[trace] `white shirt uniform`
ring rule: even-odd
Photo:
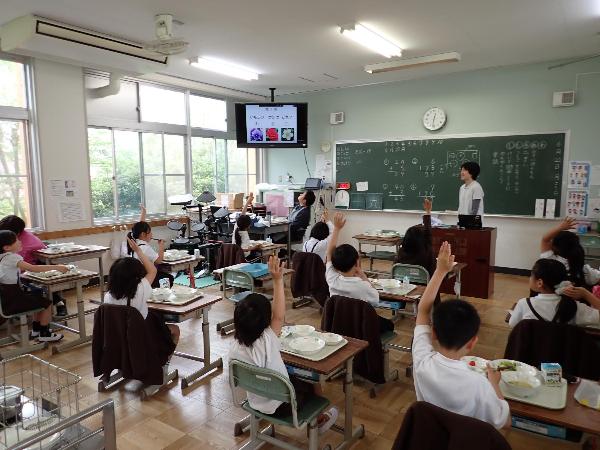
[[[147,300],[152,296],[152,288],[149,282],[144,277],[138,285],[135,295],[130,302],[130,306],[134,307],[140,312],[144,319],[146,319],[148,312]],[[115,299],[110,292],[106,292],[104,298],[104,303],[119,305],[127,305],[127,298]]]
[[[253,241],[250,239],[248,231],[238,231],[239,235],[241,239],[241,243],[240,247],[244,250],[244,254],[246,257],[250,255],[251,251],[245,251],[245,249],[247,249],[253,246]],[[234,227],[232,237],[232,243],[236,244],[235,236],[237,229],[237,223]]]
[[[530,299],[532,305],[536,312],[547,321],[552,321],[556,313],[556,309],[561,298],[558,294],[539,294]],[[576,325],[583,325],[598,324],[600,321],[600,311],[584,304],[580,302],[576,302],[577,306],[577,311],[575,317],[568,323]],[[528,319],[537,319],[527,304],[526,298],[522,298],[517,303],[511,314],[509,321],[509,326],[514,328],[521,320]]]
[[[484,191],[480,184],[475,180],[467,185],[466,183],[461,186],[459,192],[459,205],[458,214],[465,215],[472,215],[472,206],[473,200],[480,200],[479,206],[476,215],[480,215],[483,216],[484,212]]]
[[[431,338],[431,327],[427,325],[416,325],[414,332],[412,350],[414,381],[417,400],[428,402],[455,413],[475,418],[489,423],[499,429],[505,425],[510,412],[508,403],[504,400],[499,399],[490,383],[485,376],[469,369],[464,361],[449,359],[433,349]]]
[[[234,339],[230,349],[229,356],[230,360],[235,359],[264,368],[273,370],[290,379],[280,353],[281,349],[281,342],[269,325],[259,338],[255,340],[251,346],[245,346]],[[272,414],[282,403],[282,402],[265,398],[252,393],[247,394],[248,401],[251,407],[266,414]]]
[[[593,268],[586,263],[583,268],[583,272],[585,281],[587,285],[592,286],[598,284],[600,281],[600,270]],[[556,254],[551,250],[549,250],[540,254],[540,258],[547,259],[552,259],[561,262],[566,268],[569,272],[569,264],[567,259]]]
[[[374,305],[379,304],[379,295],[376,289],[369,282],[364,280],[359,277],[346,277],[336,270],[331,262],[327,262],[326,267],[326,280],[329,286],[329,291],[331,296],[336,295],[343,296],[366,301]]]
[[[18,262],[23,261],[23,257],[15,253],[8,252],[0,254],[0,284],[19,284],[19,274],[20,270],[18,267]]]
[[[312,237],[306,241],[303,245],[303,252],[306,252],[318,254],[325,263],[326,259],[327,247],[333,231],[333,224],[329,221],[327,224],[330,233],[328,237],[322,240],[317,239]]]
[[[154,263],[158,259],[159,255],[149,243],[145,241],[140,239],[136,239],[137,244],[145,255],[147,256],[150,261]],[[128,253],[127,241],[122,246],[121,250],[122,256],[132,256],[132,255]],[[139,259],[136,253],[134,251],[133,255],[134,258]]]

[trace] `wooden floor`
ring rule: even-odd
[[[97,393],[97,381],[92,376],[91,347],[88,345],[52,356],[50,351],[37,352],[38,356],[77,373],[83,377],[80,385],[81,405],[90,405],[108,397],[114,398],[116,406],[117,445],[119,449],[235,449],[243,443],[244,437],[233,437],[233,424],[246,414],[233,404],[228,383],[227,371],[221,371],[194,385],[182,393],[178,383],[142,403],[137,394],[123,388],[110,393]],[[354,385],[354,424],[365,424],[366,436],[352,448],[375,450],[389,449],[401,425],[405,411],[415,399],[413,381],[404,376],[404,371],[411,358],[407,354],[391,352],[391,366],[400,372],[399,380],[384,387],[375,399],[370,399],[364,387]],[[506,311],[515,301],[528,293],[527,278],[507,275],[496,275],[494,299],[468,299],[479,310],[482,320],[479,342],[473,354],[490,359],[502,357],[509,329],[504,322]],[[515,430],[503,432],[514,449],[580,449],[580,444],[567,443]],[[227,302],[218,302],[210,312],[212,354],[223,357],[227,368],[227,353],[233,337],[222,337],[216,333],[214,323],[231,317],[233,307]],[[202,352],[201,320],[194,319],[181,324],[181,340],[177,350],[198,354]],[[296,310],[291,309],[291,295],[288,289],[288,310],[286,320],[293,323],[302,323],[320,326],[319,310],[309,306]],[[343,419],[343,394],[340,380],[324,385],[325,395],[340,408],[340,424]],[[409,345],[414,321],[405,317],[397,323],[398,340],[400,344]],[[278,427],[278,433],[293,441],[304,442],[305,433]],[[190,361],[174,357],[171,364],[182,373],[189,373],[194,366]],[[340,435],[331,431],[323,436],[321,442],[335,444],[340,442]],[[86,299],[98,298],[98,288],[90,288],[84,292]],[[69,311],[76,311],[73,296],[69,293]],[[90,330],[93,318],[91,314],[87,321]],[[218,292],[218,285],[205,290]]]

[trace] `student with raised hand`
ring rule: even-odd
[[[511,313],[508,326],[514,327],[523,319],[535,319],[558,323],[581,325],[599,324],[600,320],[600,300],[585,288],[576,287],[569,281],[567,271],[564,264],[556,260],[546,258],[537,260],[532,269],[529,282],[531,290],[537,294],[531,297],[520,299]],[[574,299],[583,299],[589,302],[591,306],[579,302]]]
[[[325,263],[326,260],[327,247],[333,231],[333,224],[329,219],[329,211],[325,209],[319,222],[315,223],[311,229],[310,236],[308,240],[303,243],[303,252],[318,254]]]
[[[259,255],[254,253],[260,249],[260,244],[253,244],[250,239],[248,231],[252,224],[252,221],[249,215],[246,215],[247,209],[251,207],[254,199],[252,191],[248,196],[241,213],[237,219],[234,228],[232,242],[241,247],[244,252],[245,257],[248,259],[253,259]]]
[[[465,301],[456,299],[443,301],[433,310],[433,304],[438,291],[444,279],[453,266],[454,256],[448,243],[444,241],[438,255],[436,269],[419,302],[412,347],[414,381],[417,400],[428,402],[455,413],[475,418],[489,423],[497,428],[510,427],[511,421],[509,407],[499,388],[500,373],[488,367],[487,378],[471,370],[461,358],[471,353],[478,339],[480,320],[478,313],[472,305]],[[433,340],[438,340],[438,352],[433,347]]]
[[[268,263],[273,282],[273,304],[263,295],[258,293],[251,294],[239,302],[234,310],[235,338],[229,353],[230,360],[234,359],[278,372],[282,376],[290,380],[295,389],[298,409],[301,409],[308,399],[307,394],[314,393],[321,396],[321,389],[319,384],[312,385],[295,377],[289,377],[284,363],[281,356],[281,343],[278,337],[284,324],[285,316],[285,297],[283,277],[283,269],[277,256],[271,256]],[[252,393],[248,393],[248,401],[251,407],[264,413],[283,416],[291,415],[291,405],[277,400],[268,399]],[[332,407],[318,418],[319,432],[323,433],[333,425],[338,415],[338,408]]]
[[[540,258],[554,259],[562,263],[566,268],[568,273],[569,279],[575,286],[587,288],[600,283],[600,270],[595,269],[585,263],[585,253],[577,235],[569,230],[576,225],[576,220],[570,217],[566,217],[563,221],[548,231],[542,238],[540,247],[541,251]]]
[[[104,297],[104,303],[120,305],[130,305],[139,311],[145,320],[149,318],[148,301],[152,295],[152,284],[157,274],[157,270],[154,264],[134,240],[128,237],[128,245],[137,257],[123,257],[114,262],[109,271],[108,289]],[[153,330],[164,344],[161,348],[161,357],[168,356],[172,354],[179,339],[179,327],[174,324],[166,324],[160,315],[154,313],[151,318]],[[167,356],[162,354],[169,352]]]
[[[64,265],[36,265],[25,262],[23,258],[19,253],[22,248],[21,243],[16,234],[9,230],[0,230],[0,294],[3,312],[8,315],[12,315],[37,309],[44,308],[41,312],[34,314],[33,319],[31,336],[41,342],[56,342],[63,338],[63,334],[51,332],[49,328],[49,324],[52,317],[52,302],[38,294],[24,292],[20,283],[20,271],[40,272],[55,270],[65,273],[69,269]]]
[[[368,302],[375,306],[379,305],[379,292],[373,287],[362,269],[360,258],[358,252],[352,245],[348,244],[337,245],[339,234],[345,225],[346,221],[345,217],[339,212],[334,215],[333,222],[334,228],[327,247],[326,278],[331,296],[335,295],[353,298]],[[386,318],[379,316],[380,328],[381,332],[391,331],[395,328],[392,321]]]
[[[435,270],[435,259],[432,247],[431,216],[432,200],[428,198],[424,198],[423,206],[425,213],[423,216],[423,224],[410,227],[406,232],[402,241],[402,246],[398,254],[396,262],[404,264],[418,265],[424,267],[428,272],[431,278]]]

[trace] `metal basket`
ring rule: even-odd
[[[47,431],[51,428],[60,429],[63,421],[79,413],[79,399],[78,384],[82,377],[31,355],[24,355],[17,357],[0,361],[0,449],[7,449],[41,432]],[[49,449],[54,448],[60,443],[64,436],[66,429],[55,433],[36,444],[33,448]]]

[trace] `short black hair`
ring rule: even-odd
[[[463,300],[455,299],[442,302],[434,308],[432,320],[433,324],[433,329],[440,344],[444,349],[455,350],[461,349],[470,340],[477,335],[480,327],[480,318],[475,308],[469,303]]]
[[[10,230],[0,230],[0,254],[4,253],[4,246],[9,246],[15,243],[17,239],[17,234]]]
[[[326,239],[329,235],[329,226],[325,223],[321,221],[322,222],[318,222],[311,228],[310,237],[314,238],[320,241]]]
[[[468,162],[464,162],[461,166],[461,169],[465,168],[464,169],[469,172],[473,180],[476,180],[481,171],[480,167],[478,163],[473,161],[466,161]]]
[[[348,244],[343,244],[336,247],[333,252],[331,256],[331,261],[334,268],[340,272],[346,272],[350,270],[357,262],[359,258],[358,252],[352,245]]]
[[[235,308],[234,313],[234,323],[235,329],[234,338],[241,344],[245,346],[251,346],[262,334],[266,328],[270,326],[271,320],[271,303],[264,295],[256,293],[252,293],[240,301]]]
[[[309,190],[305,191],[305,199],[306,205],[310,207],[311,206],[315,203],[316,197],[314,192]]]
[[[0,220],[0,230],[9,230],[13,232],[18,235],[24,231],[26,225],[24,220],[18,216],[14,215],[8,215]]]
[[[108,282],[108,290],[114,299],[134,299],[138,285],[147,273],[141,261],[132,257],[122,257],[115,261],[110,268]]]

